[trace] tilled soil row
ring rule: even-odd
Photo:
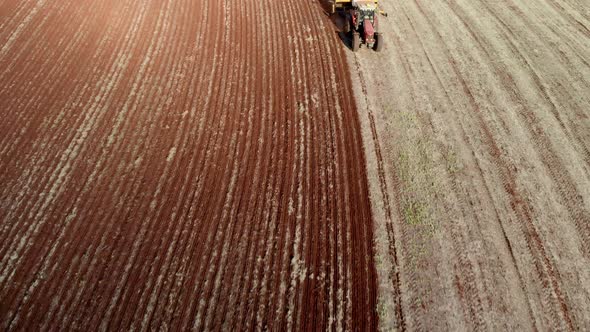
[[[318,2],[241,0],[220,2],[186,0],[174,1],[4,1],[0,1],[0,204],[0,277],[0,324],[6,329],[180,329],[215,330],[219,329],[366,330],[376,329],[376,275],[373,258],[371,213],[360,130],[341,42]]]

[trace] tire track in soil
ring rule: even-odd
[[[375,123],[375,119],[368,96],[368,91],[358,58],[354,57],[356,70],[359,76],[359,84],[363,96],[370,127],[371,137],[377,160],[377,170],[379,181],[379,188],[386,218],[386,227],[388,243],[388,253],[392,259],[393,265],[388,276],[393,288],[392,300],[394,301],[395,326],[394,327],[402,331],[406,330],[405,322],[401,300],[399,261],[396,246],[395,233],[393,229],[393,223],[391,202],[388,191],[383,155]],[[394,196],[396,200],[395,204],[397,215],[402,217],[403,213],[400,209],[401,205],[399,201],[400,193]],[[392,188],[401,188],[400,182],[398,178],[393,176]]]
[[[485,136],[486,143],[490,150],[490,155],[494,157],[498,166],[506,193],[510,198],[512,208],[520,220],[526,223],[527,229],[524,233],[527,238],[529,245],[533,246],[531,253],[537,264],[537,269],[541,278],[548,279],[549,288],[557,299],[562,314],[569,328],[573,331],[573,326],[566,303],[559,285],[558,278],[555,274],[554,266],[547,254],[539,234],[533,223],[533,219],[530,213],[530,208],[518,192],[515,180],[515,176],[502,158],[502,154],[490,130],[481,116],[479,116],[479,122]],[[448,56],[452,68],[459,79],[466,96],[469,98],[469,102],[472,107],[478,114],[482,112],[477,104],[476,100],[467,84],[463,79],[454,59],[449,53],[445,46],[445,52]],[[431,26],[434,27],[431,20],[424,12],[416,0],[419,9]],[[443,36],[438,33],[438,37],[442,45],[445,45]],[[432,31],[437,31],[433,27]],[[549,298],[548,302],[553,302]]]
[[[444,94],[446,99],[450,104],[454,104],[453,100],[445,87],[445,85],[433,63],[433,62],[423,42],[420,44],[425,57],[428,61],[429,66],[437,81],[440,87],[444,89]],[[471,270],[470,277],[471,281],[468,279],[464,281],[460,280],[459,275],[455,275],[457,287],[460,289],[461,296],[464,297],[465,289],[464,283],[469,281],[470,285],[469,289],[473,298],[474,292],[478,292],[473,285],[473,274]],[[518,270],[518,266],[513,254],[503,226],[499,218],[497,220],[499,223],[504,236],[505,242],[511,253],[513,266]],[[467,316],[471,316],[474,321],[477,319],[477,313],[468,303],[466,308],[464,308]],[[464,247],[458,252],[465,251],[464,238],[455,232],[452,236],[454,237],[454,241],[459,243]],[[469,140],[464,128],[462,126],[460,129],[464,144],[470,145],[470,149],[474,149]],[[465,262],[465,257],[459,257],[459,263],[463,265],[468,264],[467,269],[472,264],[469,262]],[[475,162],[479,170],[479,174],[483,181],[483,173],[479,164],[479,161],[475,160]],[[490,198],[491,196],[487,184],[484,179],[483,183]],[[524,285],[520,272],[519,271],[520,283]],[[481,313],[481,300],[478,304],[480,315]],[[531,318],[533,317],[531,312],[530,303],[528,309]],[[416,96],[412,96],[415,103],[416,101]],[[454,186],[458,185],[455,179]],[[480,319],[479,323],[481,328],[482,323]],[[412,80],[412,78],[408,76],[408,80]],[[469,213],[467,210],[462,213]],[[478,218],[474,216],[476,220]]]
[[[475,329],[482,329],[484,326],[481,294],[479,294],[472,261],[466,254],[466,242],[460,232],[451,227],[448,231],[451,239],[451,245],[456,261],[453,267],[454,279],[454,284],[458,290],[464,316],[469,318]],[[401,194],[400,188],[406,187],[399,178],[395,175],[392,177],[395,189],[396,204],[398,208],[396,217],[408,224],[412,222],[402,210],[403,203],[400,198]],[[418,74],[421,69],[415,64],[411,64],[404,55],[396,52],[399,59],[403,64],[405,78],[409,82],[419,82]],[[412,300],[408,305],[408,310],[417,311],[424,309],[424,301],[417,284],[411,283],[408,287],[414,295]],[[412,20],[408,8],[404,7],[398,11],[408,23],[414,36],[418,41],[420,35],[416,28],[419,23]],[[411,243],[410,238],[415,236],[407,230],[402,230],[402,243]],[[416,272],[411,270],[405,273],[408,280],[418,280],[419,277]],[[419,111],[416,116],[425,127],[429,127],[428,119],[425,119]],[[419,318],[415,318],[412,323],[415,328],[421,329],[425,328]],[[421,50],[432,66],[432,64],[423,43],[420,42]],[[390,223],[387,227],[391,235],[389,241],[391,247],[393,239],[393,227]],[[418,97],[413,90],[410,94],[411,100],[417,105]],[[399,40],[395,37],[396,50],[401,49]],[[398,325],[406,326],[404,322],[398,320]],[[392,259],[397,266],[398,258]]]
[[[529,324],[530,328],[575,330],[583,327],[588,318],[584,311],[588,304],[587,273],[575,271],[587,260],[587,225],[588,205],[586,200],[588,177],[584,106],[589,103],[584,94],[589,85],[583,74],[587,69],[588,53],[580,41],[586,39],[585,33],[576,27],[575,18],[583,17],[583,10],[570,8],[571,3],[559,4],[555,1],[527,5],[509,0],[492,3],[463,1],[435,3],[416,1],[385,5],[394,18],[389,22],[394,28],[385,29],[392,46],[386,47],[384,55],[360,54],[350,58],[362,79],[357,88],[369,113],[364,121],[366,137],[382,139],[366,150],[377,165],[372,188],[385,222],[391,214],[400,232],[384,241],[389,245],[400,244],[401,275],[404,291],[401,295],[392,288],[384,296],[400,300],[412,328],[463,326],[481,329]],[[419,143],[433,144],[432,163],[443,163],[443,167],[433,166],[440,173],[433,177],[432,185],[439,181],[443,191],[428,191],[430,183],[420,184],[421,170],[410,171],[410,185],[426,203],[426,210],[437,212],[432,217],[448,223],[430,239],[432,248],[449,248],[452,255],[424,258],[423,271],[414,274],[409,266],[414,258],[410,253],[414,234],[401,212],[393,213],[391,195],[399,200],[415,198],[416,192],[406,192],[396,176],[403,171],[394,169],[407,149],[395,145]],[[494,280],[511,287],[511,299],[498,299]],[[402,117],[409,111],[418,123],[391,124]],[[429,281],[442,284],[434,287],[437,294],[422,298]],[[446,286],[449,265],[458,279],[451,288]],[[448,161],[446,149],[460,160]],[[507,313],[511,306],[524,316]],[[497,318],[510,316],[514,319],[498,323]],[[452,161],[458,170],[444,170]],[[384,317],[396,314],[394,304]],[[418,283],[416,276],[433,279]],[[379,166],[383,159],[394,166]],[[565,234],[551,234],[561,228]],[[396,255],[388,254],[395,265]],[[376,113],[379,119],[376,124],[372,113]],[[409,133],[389,134],[401,130]],[[452,296],[437,297],[440,293]]]
[[[581,250],[586,256],[590,255],[590,244],[587,239],[590,239],[590,214],[584,207],[582,196],[577,189],[576,183],[567,172],[564,172],[564,166],[558,155],[551,147],[552,145],[548,137],[543,132],[540,122],[537,117],[533,112],[525,112],[524,117],[529,128],[530,133],[539,153],[542,155],[542,160],[547,170],[556,183],[563,202],[576,226],[581,238]],[[551,111],[559,124],[564,130],[564,135],[569,139],[573,146],[578,145],[582,151],[579,152],[586,164],[590,164],[590,153],[586,147],[584,141],[580,136],[576,129],[575,124],[572,126],[569,122],[567,127],[561,119],[559,115],[559,109],[563,108],[556,105],[548,90],[543,84],[537,72],[532,66],[530,62],[518,49],[511,38],[506,38],[509,42],[514,53],[517,57],[531,72],[535,83],[539,92],[551,107]],[[508,73],[502,73],[513,88],[513,91],[517,91],[515,80]],[[509,33],[514,37],[514,33],[511,30],[501,19],[494,15],[494,16]],[[525,103],[521,96],[511,96],[517,99],[519,104],[524,105]],[[581,107],[573,107],[572,109],[576,110],[581,109]],[[568,130],[573,131],[573,138]]]

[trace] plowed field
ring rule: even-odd
[[[360,131],[344,51],[333,26],[316,1],[233,0],[229,1],[173,0],[160,1],[82,0],[0,0],[0,271],[0,325],[2,329],[198,329],[290,329],[297,330],[328,329],[364,330],[376,328],[376,275],[373,259],[371,214]]]
[[[379,54],[365,49],[355,55],[349,54],[366,147],[376,229],[380,321],[382,326],[413,330],[466,330],[551,331],[588,330],[590,324],[590,2],[582,0],[415,0],[405,1],[385,0],[382,5],[389,15],[380,21],[386,40],[385,50]]]

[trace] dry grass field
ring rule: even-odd
[[[378,307],[382,326],[413,330],[581,330],[590,327],[590,99],[590,4],[585,1],[519,0],[485,1],[462,0],[413,1],[383,1],[382,6],[389,16],[380,21],[387,43],[382,55],[365,49],[349,58],[367,154],[367,167],[374,211],[379,287]]]

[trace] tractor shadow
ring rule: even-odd
[[[344,32],[345,16],[344,11],[337,11],[331,15],[331,2],[324,0],[318,0],[319,3],[323,11],[323,14],[327,16],[330,20],[336,29],[335,32],[338,37],[346,47],[350,50],[352,50],[352,36]]]

